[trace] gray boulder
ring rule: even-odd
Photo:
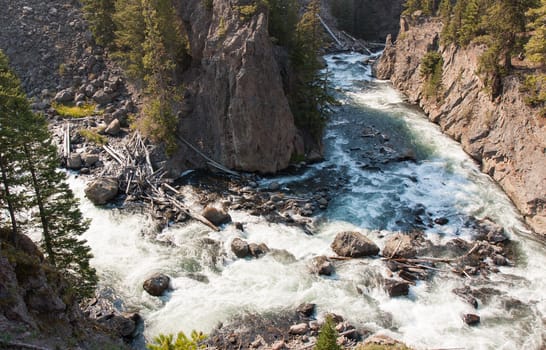
[[[256,258],[259,258],[263,256],[270,251],[266,244],[262,243],[258,244],[254,243],[250,243],[249,246],[249,250],[251,255]]]
[[[108,93],[102,89],[100,90],[99,90],[93,94],[93,98],[97,103],[101,105],[106,104],[111,102],[115,96],[116,95],[112,93]]]
[[[391,258],[412,258],[416,256],[416,251],[414,245],[410,236],[405,234],[399,233],[395,233],[387,238],[382,254],[384,257]]]
[[[149,278],[143,283],[143,287],[146,292],[153,296],[160,296],[169,288],[170,278],[165,275],[160,273],[156,273]]]
[[[73,100],[75,96],[75,93],[73,89],[65,89],[60,91],[55,95],[54,100],[57,102],[62,103],[74,101]]]
[[[239,258],[244,258],[250,256],[249,244],[245,241],[239,238],[235,238],[232,242],[231,245],[231,249],[235,255]]]
[[[87,198],[97,205],[101,205],[106,203],[116,197],[118,190],[119,185],[117,180],[113,178],[99,178],[89,184],[85,190],[85,194]]]
[[[333,274],[334,272],[334,267],[330,260],[325,256],[317,256],[312,259],[311,264],[311,271],[319,275],[324,275],[329,276]]]
[[[309,330],[309,327],[307,323],[299,323],[301,324],[292,325],[289,330],[289,333],[295,335],[302,335],[306,334]]]
[[[83,164],[82,165],[82,160],[80,154],[78,153],[72,153],[68,156],[67,161],[67,168],[76,170],[81,168]]]
[[[390,297],[394,297],[408,295],[409,291],[409,283],[399,280],[390,279],[385,281],[385,289],[389,295]]]
[[[89,167],[89,166],[93,166],[95,164],[99,161],[99,155],[97,154],[87,153],[83,153],[81,156],[82,159],[85,165]]]
[[[105,133],[114,136],[118,135],[121,129],[121,125],[119,120],[117,119],[115,119],[111,121],[108,126],[105,130]]]
[[[376,244],[362,234],[358,232],[345,231],[345,232],[338,233],[331,245],[331,247],[338,256],[357,258],[377,255],[380,249]]]
[[[227,223],[231,221],[231,216],[223,210],[210,206],[208,206],[203,210],[202,215],[203,216],[212,223],[217,226]]]

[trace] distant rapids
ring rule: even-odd
[[[172,244],[162,244],[148,235],[154,224],[147,217],[117,209],[96,208],[83,195],[84,184],[80,179],[72,178],[71,185],[81,199],[84,215],[92,219],[91,229],[84,236],[92,247],[94,258],[91,263],[98,269],[101,285],[111,287],[123,302],[125,309],[138,310],[145,320],[145,334],[149,337],[162,333],[188,332],[194,329],[209,332],[220,323],[229,323],[230,319],[244,312],[269,313],[294,308],[304,302],[316,303],[319,314],[330,312],[342,315],[355,326],[387,334],[417,349],[438,348],[491,349],[541,349],[546,338],[546,247],[535,241],[523,225],[521,217],[503,192],[454,141],[445,136],[387,82],[373,80],[365,54],[337,54],[325,56],[331,87],[341,104],[334,108],[325,135],[325,161],[308,167],[302,174],[263,179],[258,184],[265,188],[275,180],[286,190],[311,189],[336,182],[338,189],[327,207],[318,217],[316,233],[310,236],[297,227],[272,223],[243,211],[230,211],[233,221],[245,223],[244,233],[229,224],[218,233],[195,221],[172,226],[160,232],[159,239]],[[308,265],[311,258],[318,255],[335,256],[329,245],[337,233],[344,230],[384,230],[383,234],[371,233],[369,237],[382,247],[385,232],[413,230],[417,212],[432,219],[438,217],[447,218],[449,222],[443,226],[421,222],[428,239],[440,245],[456,237],[471,240],[471,232],[463,224],[468,217],[488,217],[503,226],[515,243],[517,259],[515,267],[500,267],[500,272],[485,278],[468,279],[449,273],[436,273],[430,281],[421,281],[411,287],[409,297],[390,298],[378,282],[386,272],[385,263],[379,259],[358,259],[342,262],[336,266],[336,275],[327,278],[310,274]],[[237,259],[230,249],[230,243],[236,236],[251,242],[262,242],[279,251],[254,260]],[[173,292],[159,298],[149,296],[142,288],[143,281],[153,272],[162,272],[172,277]],[[452,290],[467,285],[489,290],[490,299],[476,310],[453,294]],[[478,327],[469,327],[460,320],[464,313],[478,313],[482,320]],[[384,143],[370,147],[371,134],[383,138]],[[190,204],[194,194],[190,185],[183,190]],[[217,241],[218,245],[210,244],[210,239]]]

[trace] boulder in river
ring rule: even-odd
[[[325,256],[317,256],[312,259],[311,264],[311,271],[319,275],[324,275],[329,276],[333,274],[334,272],[334,267],[330,260]]]
[[[202,214],[205,218],[215,225],[218,226],[224,224],[225,224],[231,221],[231,216],[222,209],[219,209],[215,207],[209,206],[208,206],[203,210]]]
[[[266,244],[262,243],[258,244],[254,243],[250,243],[249,246],[249,250],[251,255],[256,258],[260,258],[261,257],[270,251],[269,247]]]
[[[356,258],[377,255],[380,249],[376,244],[359,232],[346,231],[338,233],[331,245],[331,247],[334,251],[337,254],[344,257],[349,257]]]
[[[315,311],[316,307],[316,304],[312,303],[303,303],[296,309],[297,313],[303,317],[311,317]]]
[[[85,190],[85,194],[87,198],[97,205],[105,204],[109,201],[116,197],[118,190],[119,185],[117,180],[113,178],[98,178],[89,184]]]
[[[409,283],[399,280],[389,279],[385,281],[385,289],[389,295],[390,297],[394,297],[408,295],[409,291]]]
[[[495,223],[488,218],[486,218],[479,220],[471,221],[472,226],[475,230],[475,239],[487,241],[494,244],[504,242],[509,240],[509,238],[505,231],[503,227]]]
[[[250,256],[249,244],[245,241],[239,238],[234,238],[231,244],[231,249],[234,254],[239,258],[245,258],[249,256]]]
[[[384,257],[391,258],[412,258],[416,256],[416,251],[414,247],[414,243],[409,235],[401,233],[395,233],[387,238],[385,244],[382,254]]]
[[[478,315],[474,314],[464,314],[463,316],[463,320],[466,324],[471,326],[476,325],[480,323],[480,318]]]
[[[83,166],[81,157],[79,153],[72,153],[68,156],[67,161],[67,168],[75,170],[79,169]]]
[[[150,277],[143,283],[143,287],[146,292],[153,296],[160,296],[169,288],[170,278],[165,275],[160,273],[156,273]]]

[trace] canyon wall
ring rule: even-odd
[[[185,76],[184,86],[187,90],[179,124],[179,134],[214,160],[234,169],[270,173],[287,167],[294,150],[296,138],[296,126],[283,87],[280,65],[276,61],[275,48],[269,36],[267,16],[264,8],[259,7],[250,15],[241,15],[239,8],[247,3],[242,1],[215,0],[208,9],[202,0],[178,0],[177,9],[188,31],[193,65]],[[169,162],[172,168],[179,171],[205,165],[204,159],[183,144]]]
[[[407,95],[409,102],[418,104],[428,115],[430,120],[438,124],[444,132],[461,143],[465,151],[471,155],[481,166],[482,171],[488,174],[498,182],[524,216],[529,226],[539,234],[546,235],[546,118],[539,116],[538,110],[529,107],[524,100],[525,96],[521,91],[521,76],[526,72],[518,71],[502,79],[502,92],[494,99],[478,75],[479,57],[484,50],[484,46],[472,45],[464,49],[453,45],[442,46],[438,43],[442,25],[439,20],[423,17],[410,18],[402,17],[399,36],[394,44],[388,42],[383,55],[376,66],[376,74],[379,79],[390,79],[396,88]],[[427,97],[424,91],[424,78],[420,73],[420,63],[426,52],[437,49],[443,57],[443,71],[441,83],[441,91],[435,96]]]

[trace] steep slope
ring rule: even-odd
[[[293,118],[283,88],[279,64],[275,61],[275,49],[269,37],[267,19],[264,9],[258,8],[252,14],[242,15],[239,6],[245,6],[248,2],[222,0],[213,2],[211,7],[207,8],[203,0],[178,0],[177,7],[189,33],[189,37],[193,64],[185,79],[185,86],[188,90],[185,97],[185,112],[180,117],[179,132],[184,138],[215,160],[235,169],[270,173],[286,167],[293,153],[296,131]],[[182,170],[189,167],[202,166],[205,161],[183,144],[170,163],[174,169]]]
[[[35,245],[28,237],[20,234],[17,238],[17,249],[5,242],[4,232],[0,232],[1,245],[0,260],[0,349],[22,349],[26,348],[45,349],[99,349],[123,349],[127,348],[119,338],[115,339],[113,334],[108,334],[105,328],[87,319],[74,299],[70,286],[59,274],[43,261],[43,256]]]
[[[528,107],[525,103],[518,73],[504,77],[502,81],[503,92],[493,100],[477,74],[480,56],[485,48],[474,44],[463,50],[453,45],[439,46],[439,35],[442,24],[436,20],[419,16],[415,18],[402,17],[399,36],[395,44],[387,43],[387,47],[376,68],[376,73],[379,79],[390,79],[396,87],[406,94],[410,102],[419,104],[428,115],[430,120],[440,125],[443,131],[461,143],[466,152],[480,163],[482,170],[498,182],[524,216],[528,224],[538,233],[546,235],[546,120],[538,115],[538,111]],[[426,96],[424,89],[424,78],[420,73],[421,60],[427,52],[438,48],[443,58],[442,91],[439,98]]]

